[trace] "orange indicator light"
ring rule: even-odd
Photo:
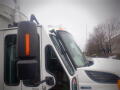
[[[28,34],[25,34],[25,55],[28,56],[30,55],[30,34],[26,33]]]
[[[118,90],[120,90],[120,80],[118,80],[117,83],[118,86]]]

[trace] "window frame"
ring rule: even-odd
[[[50,46],[54,50],[53,47],[50,44],[45,46],[45,50],[44,51],[45,51],[45,68],[48,73],[50,73],[51,75],[55,76],[48,70],[48,65],[47,65],[47,51]],[[56,54],[56,56],[58,55],[55,53],[55,50],[54,53]],[[58,60],[59,63],[61,62]],[[58,58],[58,57],[57,57]]]

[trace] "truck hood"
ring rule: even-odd
[[[77,72],[78,71],[79,72],[81,70],[87,70],[96,71],[107,72],[115,74],[119,76],[120,78],[120,60],[115,59],[103,58],[92,58],[91,61],[93,61],[93,65],[86,67],[78,68]]]

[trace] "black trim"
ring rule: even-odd
[[[111,73],[98,71],[85,71],[89,78],[98,83],[112,84],[116,84],[119,79],[120,78],[116,75]]]

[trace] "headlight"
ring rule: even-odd
[[[89,77],[90,78],[95,81],[99,83],[108,83],[112,84],[117,83],[117,82],[119,79],[119,77],[113,74],[104,72],[94,71],[85,71]]]
[[[78,90],[77,87],[78,89],[77,82],[76,78],[73,78],[72,81],[72,90]]]

